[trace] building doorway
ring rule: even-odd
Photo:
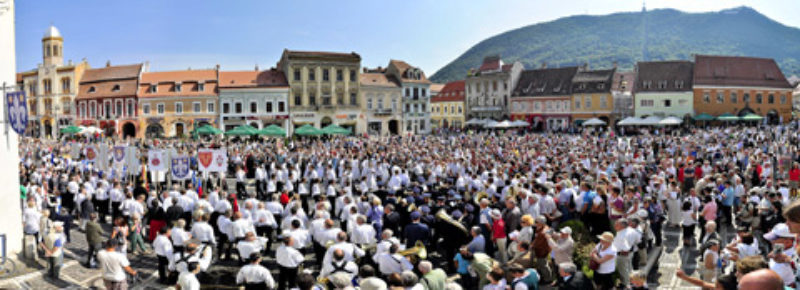
[[[395,120],[390,120],[388,123],[388,128],[390,135],[398,135],[399,133],[399,121]]]
[[[45,120],[44,123],[44,130],[45,136],[51,137],[53,134],[53,127],[50,120]]]
[[[148,138],[159,138],[163,137],[164,133],[164,130],[162,126],[158,124],[149,124],[146,129],[145,136]]]
[[[136,128],[134,124],[129,122],[122,125],[122,135],[123,139],[127,139],[128,137],[133,138],[135,138],[136,134]]]
[[[320,122],[320,128],[323,128],[333,123],[331,118],[326,116],[327,117],[323,117]]]
[[[182,123],[176,123],[175,126],[175,137],[180,137],[178,138],[184,137],[184,124]]]
[[[775,125],[779,124],[781,120],[777,111],[773,109],[768,112],[765,117],[769,125]]]

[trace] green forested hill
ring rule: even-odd
[[[619,13],[601,16],[572,16],[549,22],[536,24],[505,32],[482,41],[442,68],[431,77],[433,81],[442,83],[464,78],[469,69],[478,67],[484,56],[500,54],[506,63],[519,60],[528,69],[539,67],[543,61],[551,67],[589,63],[591,68],[610,68],[616,60],[621,69],[631,69],[636,61],[647,60],[692,60],[692,54],[707,54],[753,56],[774,58],[787,76],[800,73],[800,29],[786,26],[770,19],[747,6],[708,13],[686,13],[671,9],[664,9],[642,12]]]

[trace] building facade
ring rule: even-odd
[[[463,127],[465,122],[465,114],[464,101],[466,97],[464,80],[460,80],[445,84],[444,88],[436,95],[431,100],[431,124],[434,129],[444,128],[455,129],[459,129]]]
[[[614,75],[611,89],[614,101],[614,105],[613,114],[616,120],[621,120],[627,117],[634,116],[634,98],[633,91],[634,83],[636,80],[636,75],[635,71],[627,71],[623,72],[617,71]]]
[[[238,126],[246,124],[259,129],[272,124],[287,128],[289,116],[289,85],[283,72],[276,69],[261,71],[220,71],[219,76],[219,128],[225,131],[230,130]]]
[[[609,124],[613,124],[616,120],[612,113],[613,111],[613,95],[611,92],[612,79],[617,69],[603,70],[590,70],[585,66],[577,70],[572,82],[572,112],[573,124],[577,126],[581,125],[583,121],[593,118],[597,118],[602,120]]]
[[[515,62],[511,64],[505,64],[499,56],[489,56],[484,59],[480,67],[476,70],[472,70],[468,75],[465,81],[467,110],[467,118],[490,118],[495,120],[508,119],[509,115],[508,108],[510,95],[516,86],[520,75],[523,69],[523,65],[519,62]]]
[[[693,76],[693,63],[688,61],[660,61],[658,62],[639,62],[636,66],[637,77],[635,83],[635,116],[640,117],[652,116],[665,117],[672,116],[686,119],[694,115],[694,104],[692,88]]]
[[[399,80],[403,95],[402,101],[403,115],[403,120],[402,133],[406,135],[411,134],[429,134],[431,129],[430,122],[430,87],[431,83],[420,68],[414,67],[403,61],[397,60],[391,60],[386,70],[385,74]]]
[[[385,74],[385,70],[381,68],[371,70],[365,69],[360,75],[360,90],[362,102],[362,109],[366,117],[367,129],[367,134],[379,136],[396,135],[401,134],[401,125],[403,118],[402,110],[403,102],[403,91],[398,80],[392,76]]]
[[[186,70],[182,71],[150,72],[143,73],[139,82],[138,99],[139,128],[145,128],[137,133],[138,137],[182,137],[189,136],[191,131],[200,126],[207,124],[216,125],[218,103],[217,88],[218,70]]]
[[[356,53],[314,52],[284,50],[281,59],[278,63],[278,69],[284,72],[289,85],[289,106],[291,110],[291,130],[307,123],[319,128],[334,124],[347,128],[356,133],[366,132],[366,118],[362,112],[359,99],[359,78],[361,57]]]
[[[116,66],[107,63],[105,68],[86,69],[81,79],[76,98],[76,105],[77,111],[76,124],[86,126],[96,126],[104,130],[105,136],[136,137],[140,129],[137,111],[138,104],[137,99],[138,81],[143,73],[148,70],[148,64],[139,64]]]
[[[73,124],[75,113],[73,105],[78,89],[78,85],[85,70],[90,67],[85,60],[74,65],[70,60],[65,66],[63,56],[63,38],[58,29],[51,25],[42,37],[42,55],[43,61],[35,69],[20,73],[22,85],[28,99],[29,118],[30,122],[29,127],[32,136],[57,138],[59,134],[59,128]]]
[[[792,87],[787,80],[773,59],[746,57],[696,55],[695,60],[693,80],[694,108],[696,114],[706,113],[715,116],[730,114],[741,116],[751,113],[765,117],[769,123],[781,123],[791,121],[792,105]]]
[[[532,70],[527,70],[522,72],[517,85],[512,94],[510,111],[512,120],[523,120],[529,123],[534,130],[545,130],[550,131],[567,129],[570,125],[571,119],[572,81],[578,69],[577,67],[566,67],[562,68],[544,68]]]

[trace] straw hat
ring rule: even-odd
[[[602,234],[597,236],[601,241],[612,242],[613,242],[614,238],[614,235],[610,232],[605,232]]]

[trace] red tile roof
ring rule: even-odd
[[[283,72],[273,69],[269,70],[263,71],[221,71],[219,78],[219,88],[237,88],[260,87],[288,87],[288,83]]]
[[[359,81],[362,86],[371,86],[392,87],[400,87],[399,82],[392,76],[388,76],[383,73],[371,73],[361,73]]]
[[[139,74],[144,66],[141,64],[132,64],[134,65],[111,66],[100,68],[86,70],[81,79],[76,99],[87,99],[113,97],[135,96],[137,92]]]
[[[172,71],[143,73],[139,83],[138,96],[141,98],[179,96],[202,96],[215,95],[217,87],[217,70],[183,70],[181,71]],[[174,85],[181,82],[182,88],[180,92],[175,92]],[[157,92],[153,93],[149,89],[154,85],[158,86]],[[198,84],[203,82],[204,90],[199,92]]]
[[[502,60],[501,60],[500,56],[489,56],[484,58],[483,62],[479,68],[479,71],[494,71],[500,69],[501,67]]]
[[[399,73],[399,78],[400,76],[402,82],[421,83],[430,83],[425,74],[422,70],[414,67],[404,61],[400,60],[390,60],[389,67],[395,67]],[[420,79],[411,78],[406,74],[412,69],[418,69],[420,73]]]
[[[444,102],[449,102],[464,101],[465,97],[465,80],[460,80],[447,83],[441,91],[435,96],[431,98],[431,103]]]
[[[128,65],[114,66],[90,69],[86,70],[81,79],[81,84],[98,81],[105,81],[123,79],[138,78],[143,64],[134,64],[132,65]]]
[[[736,86],[757,87],[780,88],[791,88],[791,86],[774,60],[766,58],[727,56],[718,56],[698,55],[695,57],[694,74],[694,85],[717,86]]]

